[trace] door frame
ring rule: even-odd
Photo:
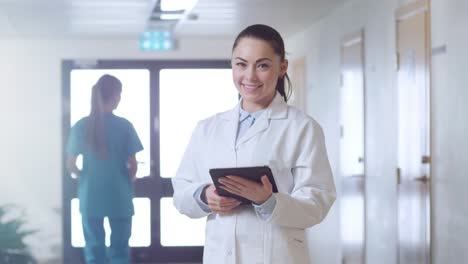
[[[147,69],[150,73],[150,138],[151,150],[150,155],[151,161],[150,176],[137,179],[134,184],[135,197],[149,197],[151,201],[151,247],[132,247],[131,252],[131,262],[140,263],[202,262],[203,246],[177,247],[164,247],[160,245],[160,205],[159,200],[164,197],[173,197],[171,178],[164,178],[160,177],[159,155],[160,151],[159,126],[159,106],[159,72],[163,69],[210,69],[214,68],[225,69],[231,69],[231,62],[227,60],[80,60],[64,59],[62,65],[62,165],[66,160],[66,146],[70,129],[70,74],[72,70],[79,69]],[[71,178],[65,166],[62,167],[62,219],[63,259],[64,263],[83,263],[83,248],[74,248],[71,244],[71,199],[77,197],[77,181]]]

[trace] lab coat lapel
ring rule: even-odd
[[[265,111],[245,133],[242,137],[237,140],[237,146],[246,142],[252,138],[268,129],[271,119],[279,119],[287,117],[287,105],[284,101],[282,96],[278,92],[275,97],[268,107],[265,110]],[[238,116],[237,118],[237,124],[238,126]],[[237,126],[236,130],[237,133]]]
[[[229,146],[233,149],[235,148],[237,134],[239,119],[239,113],[240,103],[238,103],[238,105],[234,108],[221,114],[221,119],[228,123],[223,134],[226,138],[222,141],[220,142],[229,142]]]
[[[237,146],[241,145],[242,144],[258,134],[264,131],[268,128],[269,124],[269,118],[267,118],[267,113],[263,113],[255,122],[245,133],[242,137],[237,140]]]

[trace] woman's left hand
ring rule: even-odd
[[[250,200],[257,204],[262,204],[269,199],[272,194],[272,185],[266,175],[261,177],[261,184],[238,176],[230,175],[220,178],[219,181],[221,184],[221,188],[231,193],[241,196]]]

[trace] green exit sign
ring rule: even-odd
[[[140,39],[140,49],[146,51],[162,51],[173,50],[174,48],[174,42],[173,35],[168,31],[147,31],[142,34],[142,35]]]

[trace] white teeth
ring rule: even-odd
[[[243,88],[250,89],[254,89],[258,87],[258,85],[244,85],[246,84],[242,85],[245,87]]]

